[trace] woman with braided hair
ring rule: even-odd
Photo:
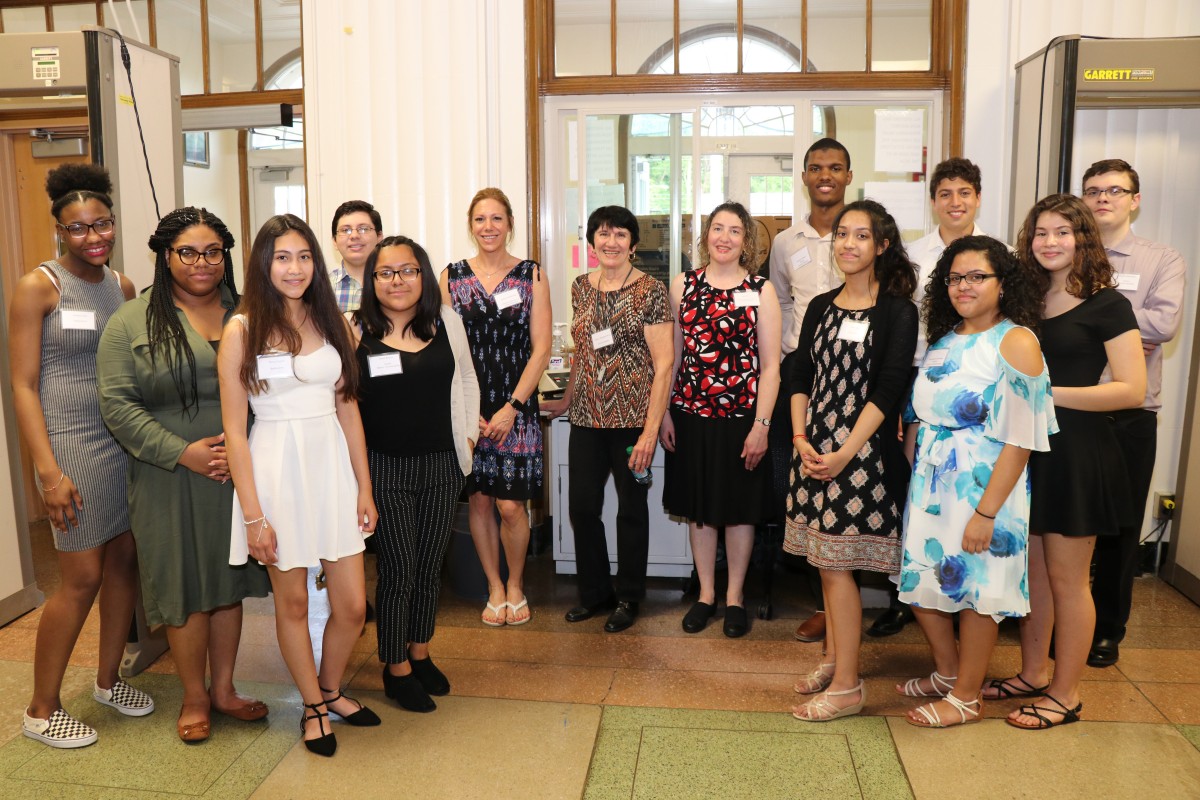
[[[224,222],[206,210],[191,207],[174,210],[162,219],[147,245],[156,254],[153,286],[115,312],[101,337],[97,362],[102,416],[115,437],[132,456],[129,467],[129,513],[141,568],[143,603],[149,625],[164,624],[185,693],[176,731],[185,743],[208,739],[211,710],[245,721],[262,720],[269,711],[264,703],[238,695],[233,684],[233,669],[241,634],[243,597],[266,597],[270,581],[260,564],[229,565],[229,530],[233,493],[225,453],[215,356],[222,329],[239,300],[228,258],[235,241]],[[211,673],[211,687],[206,687],[206,665]]]
[[[65,712],[59,695],[67,663],[96,596],[100,594],[100,637],[94,699],[135,717],[153,712],[152,698],[119,679],[118,672],[137,596],[137,560],[125,503],[127,457],[103,425],[97,396],[96,350],[106,320],[135,292],[131,282],[106,267],[117,235],[109,177],[103,168],[88,164],[67,164],[50,172],[45,183],[63,253],[39,265],[18,282],[10,308],[8,337],[14,405],[20,431],[34,463],[38,487],[50,518],[62,583],[43,608],[35,644],[33,697],[24,715],[23,734],[55,748],[77,748],[95,743],[97,731]]]

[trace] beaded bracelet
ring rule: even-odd
[[[43,487],[40,480],[35,473],[35,479],[39,489],[40,493],[44,495],[49,492],[53,491],[59,487],[65,478],[65,471],[60,469],[60,476],[56,483],[51,487]]]

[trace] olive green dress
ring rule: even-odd
[[[105,423],[130,456],[128,501],[131,525],[138,552],[143,602],[149,624],[182,625],[190,614],[237,603],[246,597],[265,597],[270,590],[266,569],[255,563],[233,566],[228,563],[233,494],[232,480],[221,484],[177,464],[189,443],[222,432],[215,348],[194,330],[183,313],[178,312],[196,361],[199,406],[185,412],[161,348],[151,363],[146,317],[151,288],[122,306],[110,320],[100,339],[97,366],[101,410]],[[235,302],[225,286],[220,287],[227,322]],[[183,384],[190,387],[190,373],[186,360],[183,366]]]

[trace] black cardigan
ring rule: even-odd
[[[885,420],[880,426],[886,484],[897,505],[903,509],[911,470],[903,451],[903,446],[895,433],[899,428],[899,419],[907,400],[919,322],[917,308],[910,298],[881,294],[867,314],[873,333],[870,354],[871,369],[868,378],[868,402],[875,404],[884,414]],[[839,287],[813,298],[806,311],[802,324],[794,359],[791,387],[793,394],[811,395],[815,371],[812,355],[813,338],[823,316],[843,287]]]

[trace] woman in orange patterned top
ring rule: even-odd
[[[627,208],[606,205],[590,214],[586,236],[590,251],[599,261],[600,269],[578,277],[572,285],[574,361],[564,398],[541,405],[553,417],[569,410],[572,425],[568,449],[570,486],[569,511],[574,534],[581,604],[565,614],[568,622],[583,621],[603,610],[611,610],[604,630],[617,633],[634,623],[645,588],[649,538],[648,487],[634,476],[648,471],[656,447],[660,423],[666,411],[673,360],[673,327],[666,289],[661,282],[637,269],[632,263],[639,236],[638,220]],[[605,532],[601,517],[605,486],[610,472],[614,479],[618,501],[617,530],[618,568],[615,581],[611,578]]]

